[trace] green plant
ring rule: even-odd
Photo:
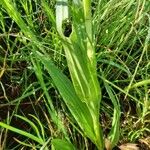
[[[65,37],[63,33],[62,26],[63,22],[66,18],[70,19],[68,15],[69,15],[68,6],[67,1],[57,1],[56,6],[56,26],[59,34],[63,40],[62,41],[69,69],[73,85],[74,88],[78,98],[79,98],[78,101],[84,102],[85,106],[89,111],[91,115],[92,124],[90,124],[91,128],[91,132],[86,126],[84,128],[83,125],[80,119],[78,122],[80,126],[85,133],[87,137],[88,137],[96,144],[99,149],[103,149],[104,145],[102,132],[99,123],[99,112],[101,97],[101,92],[99,84],[97,79],[96,66],[96,61],[94,45],[94,34],[92,30],[92,22],[90,1],[84,1],[81,3],[73,3],[72,7],[71,5],[70,7],[70,11],[72,18],[72,32],[69,37]],[[89,114],[85,114],[85,119],[87,115]],[[91,136],[92,131],[93,132],[93,136]]]
[[[57,1],[56,6],[56,26],[62,42],[64,48],[67,61],[72,81],[72,83],[62,74],[60,70],[55,67],[51,60],[44,55],[40,52],[36,51],[36,43],[43,52],[43,48],[38,41],[38,40],[32,31],[28,28],[26,26],[19,13],[17,12],[13,13],[14,7],[7,1],[2,2],[3,6],[7,9],[8,13],[13,17],[24,33],[34,44],[32,52],[33,52],[33,57],[36,56],[43,63],[45,67],[48,71],[70,111],[82,130],[85,136],[91,139],[91,140],[100,150],[104,149],[104,140],[101,128],[99,122],[99,113],[101,98],[101,91],[97,77],[96,67],[95,46],[95,36],[93,32],[92,18],[91,13],[91,1],[83,0],[83,2],[76,1],[70,6],[68,11],[68,1]],[[70,11],[72,18],[72,32],[69,37],[65,37],[62,28],[63,21],[68,17]],[[111,137],[113,133],[113,138],[109,138],[112,147],[117,143],[119,134],[115,134],[116,128],[113,127],[111,133]],[[40,82],[44,90],[45,88],[42,79],[42,77],[38,75]],[[1,122],[1,126],[6,127],[13,130],[13,131],[18,132],[13,128],[9,128],[9,126],[2,123]],[[52,104],[50,104],[51,110],[50,114],[55,113]],[[43,1],[43,5],[46,11],[48,10],[45,1]],[[116,124],[118,129],[118,119],[112,124]],[[51,12],[49,17],[53,18]],[[52,121],[56,122],[55,117]],[[37,63],[33,66],[38,66]],[[33,60],[33,64],[35,64],[34,59]]]
[[[0,74],[2,81],[0,84],[2,91],[6,101],[0,105],[0,107],[9,106],[15,106],[13,113],[10,112],[12,117],[7,117],[7,121],[0,122],[1,128],[1,133],[6,128],[5,140],[3,142],[2,147],[10,149],[7,143],[7,129],[12,131],[18,133],[20,137],[25,137],[21,142],[15,136],[15,140],[20,144],[15,145],[14,149],[29,147],[33,149],[54,149],[58,150],[63,148],[67,150],[76,149],[92,149],[96,147],[99,149],[111,149],[116,146],[118,142],[123,143],[123,141],[134,141],[149,135],[149,113],[150,115],[149,102],[149,47],[149,0],[111,0],[107,1],[95,0],[75,0],[71,1],[63,0],[45,0],[41,1],[35,0],[23,0],[19,1],[13,0],[1,0],[0,3],[3,7],[0,8],[0,26],[3,33],[0,37],[7,43],[6,48],[1,46],[3,56],[0,57],[0,64],[2,67]],[[7,94],[7,89],[3,77],[11,70],[10,78],[17,82],[23,88],[18,97],[11,100]],[[13,64],[24,60],[31,64],[25,69],[38,78],[30,81],[26,72],[21,78],[20,74],[14,75]],[[24,104],[24,100],[28,101],[30,99],[28,103],[33,107],[32,117],[25,114],[21,109]],[[29,124],[29,128],[22,129],[12,122],[17,118],[23,120],[24,124]],[[41,107],[43,118],[38,112],[37,105]],[[5,22],[7,18],[11,20],[10,26]],[[4,28],[8,25],[9,31],[7,32]],[[11,41],[11,35],[15,39]],[[4,17],[6,13],[8,17]],[[121,111],[122,116],[120,121]],[[101,118],[101,123],[98,119]]]

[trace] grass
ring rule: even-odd
[[[140,148],[149,149],[150,118],[149,79],[150,75],[149,70],[150,29],[149,0],[138,1],[132,0],[114,0],[106,1],[88,0],[69,2],[64,0],[60,1],[51,1],[45,0],[41,2],[37,0],[30,1],[26,0],[19,1],[1,0],[0,5],[0,72],[0,97],[1,101],[0,106],[0,149],[41,149],[45,150],[50,149],[58,150],[63,148],[67,150],[78,149],[97,149],[101,150],[106,149],[116,149],[117,147],[126,143],[135,143],[139,144]],[[66,19],[71,21],[67,24]]]

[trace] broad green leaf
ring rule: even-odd
[[[59,139],[53,139],[51,142],[54,149],[57,150],[75,150],[76,148],[69,142],[65,140]]]
[[[95,137],[93,127],[93,122],[92,117],[88,108],[86,104],[87,103],[82,102],[77,95],[75,91],[73,86],[68,78],[54,65],[50,59],[44,56],[39,53],[36,53],[36,57],[39,58],[44,65],[44,66],[47,70],[52,78],[64,101],[68,107],[70,111],[76,120],[80,127],[84,132],[93,142],[95,141]]]

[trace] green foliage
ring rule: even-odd
[[[102,150],[104,146],[108,149],[115,148],[118,144],[116,143],[134,142],[148,137],[150,132],[149,127],[150,105],[149,92],[150,64],[149,66],[150,56],[149,50],[150,48],[150,20],[149,11],[150,9],[149,0],[109,0],[111,1],[103,0],[75,0],[71,1],[63,0],[40,0],[0,0],[0,89],[0,115],[0,121],[0,149],[25,149],[29,147],[33,149],[41,149],[46,150],[51,148],[56,149],[93,149],[97,148]],[[11,138],[12,131],[16,134]],[[71,21],[68,23],[64,22],[67,20]],[[21,124],[17,122],[21,119]],[[32,114],[30,116],[25,114]]]
[[[52,149],[55,150],[61,150],[62,149],[62,145],[63,145],[63,149],[66,150],[75,150],[75,147],[70,143],[64,140],[58,139],[53,139],[52,142]]]
[[[95,51],[93,43],[93,38],[94,36],[92,32],[92,22],[90,4],[92,2],[84,0],[81,4],[79,4],[73,3],[72,9],[69,12],[68,8],[68,4],[67,1],[57,1],[56,6],[56,25],[59,35],[63,38],[62,43],[64,48],[68,66],[71,77],[72,82],[76,93],[79,98],[80,99],[76,99],[76,103],[80,103],[84,102],[85,106],[87,105],[87,108],[85,108],[81,105],[80,104],[82,111],[89,110],[88,111],[90,112],[83,114],[84,118],[88,117],[89,115],[91,121],[89,122],[90,128],[93,130],[90,130],[86,127],[82,128],[88,137],[96,144],[98,149],[103,149],[104,145],[102,133],[101,129],[99,125],[99,112],[101,97],[101,93],[100,88],[97,77],[96,68],[96,62]],[[69,38],[65,37],[62,31],[62,27],[64,19],[65,20],[69,17],[68,13],[72,13],[72,32]],[[82,124],[82,118],[77,119],[75,114],[74,116],[80,127],[85,125],[84,121]],[[75,106],[67,104],[70,109],[70,110],[77,109],[78,105]],[[92,136],[92,132],[94,132],[94,136]],[[82,7],[84,8],[82,11]],[[64,96],[61,97],[65,98]],[[69,107],[74,106],[71,108]]]
[[[37,142],[42,145],[43,144],[43,140],[39,137],[38,136],[34,136],[34,135],[22,130],[11,126],[2,122],[0,122],[0,126],[12,131],[24,136],[26,136],[26,137],[31,139]],[[35,127],[34,127],[34,128],[38,129]],[[31,124],[31,121],[30,122]]]

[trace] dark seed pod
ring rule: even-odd
[[[62,24],[64,36],[69,37],[72,32],[72,25],[70,20],[68,19],[67,19],[63,21],[63,26]]]

